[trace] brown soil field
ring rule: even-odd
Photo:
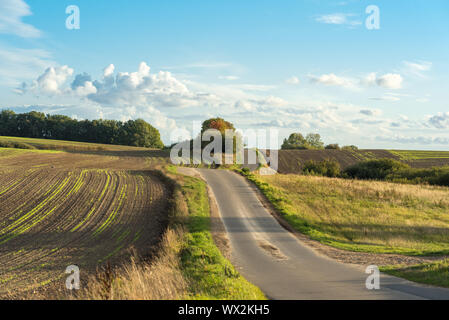
[[[449,165],[449,158],[431,158],[427,159],[405,160],[402,158],[387,150],[382,150],[360,150],[356,151],[336,150],[279,150],[279,165],[278,172],[283,174],[296,173],[300,173],[305,162],[310,160],[321,161],[328,159],[334,159],[339,162],[342,169],[346,168],[361,161],[373,159],[388,158],[398,160],[408,164],[412,167],[421,168],[428,168],[440,166],[445,166]]]
[[[166,161],[166,153],[159,151],[137,150],[129,148],[128,152],[124,149],[86,153],[25,153],[14,156],[0,156],[0,298],[19,298],[45,292],[48,298],[56,298],[60,294],[68,294],[65,288],[66,266],[76,265],[80,268],[81,284],[85,286],[89,276],[94,274],[99,266],[109,264],[114,265],[130,257],[131,250],[141,256],[151,254],[155,249],[165,228],[167,220],[166,213],[170,191],[154,170],[154,165]]]

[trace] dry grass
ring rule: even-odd
[[[413,255],[436,254],[447,254],[449,250],[449,188],[418,185],[406,185],[383,182],[347,180],[342,179],[291,175],[275,175],[273,176],[257,176],[256,179],[268,185],[261,185],[262,191],[272,200],[288,221],[297,229],[322,242],[337,247],[350,250],[383,253],[399,253]]]
[[[172,300],[179,299],[186,295],[188,285],[183,275],[180,267],[178,253],[176,249],[179,247],[181,237],[180,233],[171,229],[166,232],[158,257],[154,259],[151,263],[143,263],[136,261],[136,258],[131,259],[130,263],[124,267],[115,275],[111,275],[108,269],[104,270],[89,282],[89,288],[78,298],[94,300]]]
[[[165,233],[161,242],[157,255],[149,262],[142,261],[134,255],[131,259],[130,262],[117,270],[104,269],[95,276],[91,277],[88,283],[88,287],[80,292],[76,297],[77,299],[100,300],[173,300],[186,298],[188,290],[188,284],[183,274],[180,262],[179,256],[182,249],[183,241],[185,231],[183,225],[176,222],[183,219],[188,216],[188,209],[184,199],[180,191],[175,191],[175,203],[171,210],[172,223]]]

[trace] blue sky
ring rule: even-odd
[[[100,117],[122,120],[142,117],[161,131],[165,143],[169,143],[171,133],[178,129],[192,130],[192,120],[200,121],[213,116],[221,116],[233,122],[240,128],[277,128],[282,138],[295,131],[320,133],[326,143],[355,144],[364,148],[449,149],[449,104],[448,100],[449,66],[449,1],[313,1],[131,1],[114,0],[78,1],[0,0],[0,107],[21,112],[35,110],[91,119]],[[66,29],[66,8],[71,4],[80,8],[80,30]],[[380,29],[370,30],[364,24],[369,15],[364,10],[370,5],[378,6],[380,15]]]

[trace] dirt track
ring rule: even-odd
[[[0,297],[20,297],[22,293],[29,293],[41,287],[51,287],[61,291],[65,291],[65,267],[75,264],[80,268],[82,281],[95,272],[97,266],[110,260],[113,264],[129,254],[127,250],[133,247],[141,254],[145,255],[151,251],[157,243],[165,224],[165,211],[169,194],[164,184],[150,168],[148,159],[144,157],[126,157],[61,153],[62,154],[25,154],[21,156],[0,158]]]

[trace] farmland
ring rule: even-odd
[[[328,159],[336,159],[340,165],[344,169],[358,162],[373,159],[387,158],[401,161],[415,168],[426,168],[449,165],[449,151],[415,151],[393,150],[279,150],[279,172],[284,174],[291,173],[299,173],[304,163],[310,160],[321,161]]]
[[[250,175],[250,179],[254,181],[292,227],[313,239],[340,249],[376,253],[392,253],[410,255],[427,255],[448,254],[449,220],[447,213],[449,209],[449,188],[418,185],[405,185],[383,182],[350,180],[331,178],[279,174],[271,176]]]
[[[147,158],[153,150],[142,151],[137,148],[112,146],[103,150],[84,154],[42,150],[0,149],[0,244],[0,296],[21,296],[19,294],[32,292],[40,288],[51,288],[59,278],[58,288],[64,288],[61,278],[65,277],[64,271],[67,266],[76,264],[85,275],[95,273],[97,266],[109,262],[113,264],[129,253],[128,249],[133,248],[140,254],[150,254],[159,240],[167,219],[165,213],[169,191],[158,175],[152,169],[152,160]],[[159,151],[155,151],[153,159],[155,163],[163,159],[158,160]],[[129,155],[123,155],[127,148]]]

